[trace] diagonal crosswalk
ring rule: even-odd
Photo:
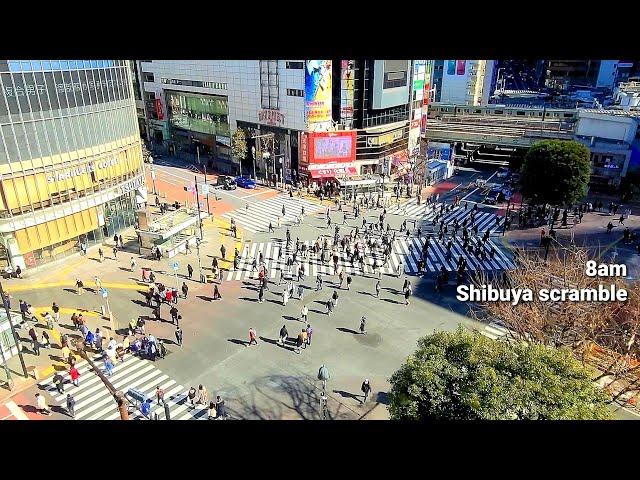
[[[316,203],[303,199],[289,196],[282,194],[275,197],[265,200],[259,202],[251,203],[248,212],[244,207],[221,215],[225,218],[233,220],[247,230],[254,233],[267,231],[270,221],[275,229],[277,227],[277,222],[279,217],[281,217],[282,225],[292,224],[301,213],[303,206],[306,215],[327,208]],[[286,215],[282,216],[282,209],[284,205]]]
[[[142,359],[133,355],[126,354],[123,362],[116,362],[112,375],[108,379],[116,389],[126,393],[131,387],[144,392],[152,401],[152,417],[156,412],[160,420],[165,418],[164,406],[157,404],[155,394],[157,385],[165,391],[165,400],[169,407],[171,419],[182,420],[207,418],[206,406],[200,406],[193,408],[187,404],[185,388],[156,367],[154,362]],[[63,395],[58,392],[53,382],[53,375],[39,383],[40,387],[45,390],[61,408],[66,408],[66,393],[71,393],[76,401],[75,408],[75,419],[82,420],[115,420],[121,418],[113,397],[100,378],[92,371],[88,363],[84,360],[77,363],[76,367],[80,373],[79,387],[73,386],[67,371],[63,376],[65,380],[65,387]],[[143,419],[144,417],[138,409],[130,414],[130,419]],[[103,360],[95,360],[96,367],[102,369],[104,364]]]
[[[393,206],[387,209],[387,213],[390,214],[406,216],[406,217],[418,219],[422,218],[426,215],[433,210],[433,204],[428,205],[425,201],[421,201],[419,206],[416,198],[412,198],[403,204],[399,205]]]
[[[449,272],[457,270],[457,259],[462,256],[468,260],[468,270],[500,271],[514,268],[514,262],[504,248],[490,240],[482,247],[487,254],[479,257],[475,251],[466,250],[462,242],[458,237],[454,239],[448,238],[442,242],[431,236],[425,270],[429,272],[439,272],[443,266]],[[352,264],[345,252],[339,252],[338,266],[347,274],[366,275],[374,273],[374,260],[380,266],[381,274],[395,274],[401,264],[405,273],[414,274],[418,273],[418,265],[426,238],[409,237],[397,239],[394,243],[388,263],[383,266],[384,256],[377,248],[372,249],[365,245],[365,259],[364,270],[358,263]],[[293,257],[293,250],[287,250],[283,242],[254,242],[244,245],[237,270],[232,270],[227,273],[226,280],[246,280],[258,278],[259,260],[260,253],[263,254],[264,267],[267,278],[273,279],[278,277],[281,270],[289,273],[286,265],[288,257]],[[314,277],[318,274],[335,275],[332,258],[327,262],[322,261],[321,254],[310,252],[306,255],[298,254],[296,261],[304,267],[305,276]],[[305,241],[300,243],[309,249],[313,242]],[[451,239],[451,250],[447,248],[448,239]],[[253,268],[253,259],[256,259],[257,268]],[[296,271],[294,265],[292,273]]]

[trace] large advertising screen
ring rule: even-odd
[[[340,117],[344,120],[349,120],[353,118],[354,88],[354,60],[341,60],[341,106]]]
[[[230,137],[230,132],[228,120],[228,99],[224,96],[187,93],[166,90],[167,113],[169,118],[170,124],[174,127],[196,132],[226,137]]]
[[[330,122],[332,118],[332,60],[307,60],[305,72],[305,107],[308,124]]]
[[[309,135],[309,143],[308,156],[310,164],[322,164],[334,162],[342,163],[343,162],[353,162],[356,157],[356,131],[338,131],[336,132],[311,132]]]

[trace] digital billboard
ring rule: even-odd
[[[354,118],[353,117],[354,87],[354,60],[341,60],[341,108],[340,115],[341,119],[346,120]]]
[[[207,134],[230,137],[230,132],[228,120],[228,101],[226,96],[197,94],[165,90],[168,117],[172,126],[191,131]]]
[[[309,124],[313,124],[329,122],[332,120],[332,60],[307,60],[305,71],[305,107],[307,122]]]
[[[356,157],[356,131],[339,131],[335,132],[310,132],[309,139],[308,153],[309,163],[321,164],[335,162],[341,163],[344,162],[353,162]]]

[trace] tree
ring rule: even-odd
[[[393,420],[424,420],[447,419],[453,420],[502,419],[612,419],[612,411],[608,408],[606,395],[592,382],[589,371],[576,360],[568,350],[549,348],[538,344],[494,341],[475,332],[466,331],[460,325],[456,332],[438,332],[418,340],[418,349],[390,379],[391,386],[389,411]]]
[[[237,160],[240,167],[243,160],[246,158],[247,152],[248,150],[245,131],[241,128],[237,128],[235,132],[233,133],[231,141],[232,154]]]
[[[587,147],[575,141],[546,140],[536,143],[527,151],[521,171],[522,194],[533,204],[545,204],[560,205],[576,203],[586,196],[591,170],[590,153]]]

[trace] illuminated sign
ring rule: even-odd
[[[331,122],[332,116],[332,60],[307,60],[305,72],[305,103],[306,119],[308,124],[323,123]]]
[[[285,116],[280,112],[276,110],[267,109],[263,109],[258,112],[258,118],[260,123],[276,126],[280,126],[284,125],[285,120]]]
[[[380,146],[387,145],[394,142],[394,141],[402,139],[403,135],[403,130],[399,129],[382,135],[376,136],[371,136],[367,137],[367,147]]]
[[[355,161],[356,139],[356,131],[338,131],[336,132],[313,132],[309,134],[310,141],[309,152],[309,163],[350,162]]]

